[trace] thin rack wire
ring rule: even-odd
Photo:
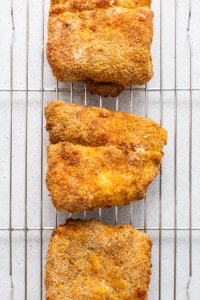
[[[10,172],[9,191],[10,189],[9,198],[9,265],[10,285],[10,296],[13,300],[13,296],[14,288],[12,274],[13,273],[12,256],[12,229],[11,231],[12,223],[12,177],[13,179],[12,172],[12,144],[13,138],[12,140],[13,126],[13,113],[12,115],[13,109],[13,75],[12,77],[13,71],[13,37],[15,33],[14,17],[13,8],[13,0],[11,0],[11,12],[12,32],[12,37],[10,45],[10,155],[9,162],[10,168]]]

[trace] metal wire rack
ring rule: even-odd
[[[43,115],[43,109],[46,103],[55,98],[85,105],[93,105],[131,112],[151,118],[159,122],[168,130],[169,136],[161,171],[149,188],[146,199],[125,207],[117,207],[72,215],[73,218],[99,218],[108,223],[129,223],[141,230],[145,230],[152,238],[154,242],[152,260],[153,265],[149,296],[149,300],[190,299],[199,300],[200,290],[200,206],[199,202],[200,188],[199,180],[200,168],[199,158],[200,140],[200,63],[199,59],[200,41],[199,31],[200,25],[200,8],[198,0],[153,0],[153,9],[155,14],[154,33],[154,40],[152,48],[155,76],[148,85],[128,88],[116,99],[105,99],[89,95],[83,83],[65,84],[55,82],[46,60],[45,49],[49,0],[9,0],[0,2],[0,172],[0,299],[45,299],[44,274],[45,256],[49,238],[52,230],[57,225],[62,223],[71,215],[67,213],[57,213],[51,204],[45,184],[47,135],[44,129],[45,123]]]

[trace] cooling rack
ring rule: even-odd
[[[97,218],[109,223],[129,223],[141,230],[145,231],[153,238],[152,265],[152,275],[149,293],[149,300],[191,299],[198,300],[200,293],[200,186],[199,182],[200,168],[199,154],[200,144],[200,62],[199,58],[200,44],[200,8],[198,0],[154,0],[152,6],[155,14],[154,25],[154,39],[152,49],[155,76],[146,86],[136,86],[127,88],[118,98],[106,99],[90,95],[82,83],[60,84],[53,78],[45,56],[46,30],[49,4],[48,0],[9,0],[0,2],[0,209],[0,299],[28,299],[32,300],[45,299],[44,272],[46,250],[51,232],[56,225],[61,224],[71,215],[67,213],[57,213],[51,204],[45,184],[47,135],[44,129],[45,124],[43,109],[47,102],[53,99],[59,99],[83,105],[91,105],[135,113],[155,120],[168,130],[168,144],[164,150],[165,154],[160,173],[149,187],[146,199],[124,207],[116,207],[78,214],[73,214],[72,218]]]

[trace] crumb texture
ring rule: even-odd
[[[112,111],[106,109],[91,107],[84,107],[59,101],[53,101],[47,105],[45,112],[47,121],[46,126],[52,144],[48,147],[47,156],[48,170],[47,168],[46,182],[53,203],[56,208],[61,211],[66,210],[70,212],[77,212],[116,205],[126,205],[133,201],[143,199],[146,194],[147,188],[159,171],[161,162],[163,155],[162,148],[166,143],[167,135],[166,130],[152,120],[125,113]]]
[[[163,147],[166,143],[167,138],[167,134],[166,130],[153,120],[129,113],[114,111],[103,108],[87,106],[83,106],[66,102],[56,100],[48,103],[45,108],[46,124],[46,129],[49,134],[50,143],[56,143],[62,141],[67,141],[76,144],[91,146],[114,145],[122,148],[126,148],[126,146],[130,145],[134,148],[144,148],[144,150],[149,150],[162,151]]]
[[[150,238],[146,234],[135,229],[129,225],[117,225],[119,226],[106,225],[99,221],[93,220],[88,221],[74,220],[68,220],[66,224],[57,228],[52,235],[48,248],[47,257],[45,278],[46,288],[46,300],[79,300],[77,299],[99,300],[107,299],[114,300],[148,300],[148,288],[151,272],[151,249],[152,243]]]
[[[47,154],[48,167],[46,181],[52,200],[56,208],[61,211],[66,210],[70,212],[77,212],[86,210],[90,210],[102,207],[109,207],[115,205],[125,205],[135,200],[143,199],[146,193],[147,187],[158,173],[162,155],[160,152],[138,150],[127,149],[123,150],[113,146],[92,147],[77,145],[67,142],[60,142],[49,146]]]
[[[153,34],[153,14],[150,8],[151,1],[143,0],[90,0],[86,1],[74,0],[62,1],[64,0],[51,0],[48,28],[47,57],[55,77],[60,81],[68,82],[83,81],[87,83],[88,88],[92,94],[96,93],[102,96],[116,96],[121,92],[124,87],[136,84],[143,84],[150,80],[153,75],[152,64],[152,60],[150,51]]]

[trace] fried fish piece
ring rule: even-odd
[[[96,147],[92,147],[80,145],[75,145],[68,142],[60,142],[60,143],[49,145],[47,153],[47,158],[48,166],[46,178],[47,187],[50,193],[51,198],[54,205],[59,211],[78,212],[96,209],[102,207],[110,207],[116,205],[126,205],[133,201],[145,198],[146,191],[148,186],[159,171],[162,155],[161,151],[156,151],[131,148],[131,146],[124,149],[120,149],[113,145]]]
[[[46,300],[104,300],[108,299],[113,300],[148,300],[148,288],[150,280],[151,270],[151,253],[152,241],[148,235],[135,229],[129,225],[120,225],[116,226],[108,225],[96,220],[82,221],[84,220],[67,220],[66,224],[58,227],[53,233],[48,247],[45,276],[46,292]]]
[[[88,146],[94,146],[113,145],[125,149],[130,146],[135,149],[139,149],[143,151],[149,150],[162,151],[163,147],[166,143],[167,137],[167,131],[154,121],[148,118],[141,117],[133,114],[109,110],[104,108],[86,106],[82,106],[61,101],[56,100],[48,103],[45,108],[46,124],[46,129],[49,134],[49,139],[51,143],[56,143],[62,141],[67,141],[76,144],[80,144]]]
[[[53,203],[58,210],[66,210],[70,212],[75,212],[102,207],[109,207],[115,205],[125,205],[133,201],[144,198],[148,186],[159,171],[161,161],[163,154],[162,150],[167,138],[167,132],[157,123],[149,119],[130,114],[93,107],[85,107],[78,105],[57,101],[52,101],[45,107],[45,113],[47,121],[46,126],[47,131],[49,131],[50,141],[57,144],[49,145],[47,158],[48,166],[46,181]]]
[[[151,79],[153,75],[152,64],[152,59],[150,51],[153,34],[153,13],[150,8],[151,4],[151,0],[89,0],[85,1],[79,0],[51,0],[49,15],[48,28],[47,57],[54,76],[60,81],[67,82],[84,81],[92,94],[96,93],[105,97],[109,96],[116,97],[127,86],[138,84],[142,85]]]

